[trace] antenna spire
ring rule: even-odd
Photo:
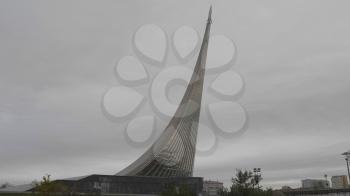
[[[212,21],[211,17],[212,11],[212,5],[211,5],[209,10],[208,19],[208,23],[210,23],[211,25]]]

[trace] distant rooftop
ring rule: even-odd
[[[12,186],[1,189],[0,188],[0,192],[24,192],[29,190],[35,187],[34,186],[33,184],[24,184],[22,185]]]

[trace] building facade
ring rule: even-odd
[[[206,196],[218,196],[220,192],[221,191],[222,191],[224,187],[222,182],[216,181],[215,181],[208,180],[203,182],[203,195]]]
[[[300,189],[282,190],[281,192],[286,196],[350,196],[350,190],[349,188],[343,189],[332,189],[329,188],[325,189],[314,190],[310,189]]]
[[[304,179],[306,180],[302,180],[302,188],[305,189],[323,189],[331,187],[329,185],[329,181],[324,179]]]
[[[127,176],[105,175],[92,175],[83,177],[71,179],[61,180],[57,180],[56,182],[66,185],[72,193],[85,193],[106,195],[109,194],[122,194],[145,195],[158,195],[164,192],[173,187],[176,188],[185,187],[191,192],[197,195],[201,193],[203,188],[203,179],[199,177],[159,177]]]
[[[338,176],[332,176],[331,179],[332,184],[332,188],[345,188],[349,186],[347,176],[345,175],[340,175]]]

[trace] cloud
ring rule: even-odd
[[[265,185],[278,187],[285,184],[299,187],[299,180],[307,177],[322,178],[323,174],[337,175],[346,173],[343,159],[339,154],[349,148],[348,118],[350,109],[349,72],[350,29],[347,24],[349,1],[310,1],[304,2],[250,1],[190,2],[91,2],[87,1],[73,2],[59,2],[29,1],[25,2],[1,1],[0,12],[0,93],[0,157],[2,163],[0,167],[0,182],[8,181],[18,183],[31,181],[49,173],[58,178],[84,175],[92,173],[114,174],[137,158],[145,150],[129,146],[122,137],[123,125],[111,122],[103,116],[100,106],[102,95],[111,86],[116,84],[113,68],[115,63],[120,57],[132,54],[131,40],[133,32],[142,24],[154,23],[165,29],[169,35],[177,28],[185,24],[201,30],[210,3],[214,5],[212,34],[228,34],[236,43],[239,53],[235,67],[242,75],[246,84],[246,92],[240,101],[249,113],[249,129],[240,139],[220,139],[218,149],[210,157],[197,157],[195,165],[195,175],[222,180],[227,184],[237,168],[262,167]]]

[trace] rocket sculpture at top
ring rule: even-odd
[[[130,165],[115,175],[126,176],[153,176],[168,177],[172,176],[191,177],[193,174],[194,158],[195,158],[198,123],[200,114],[205,68],[209,39],[210,29],[212,21],[211,18],[212,7],[210,7],[208,18],[200,50],[192,76],[180,104],[177,109],[174,115],[159,138],[154,143],[145,153]]]

